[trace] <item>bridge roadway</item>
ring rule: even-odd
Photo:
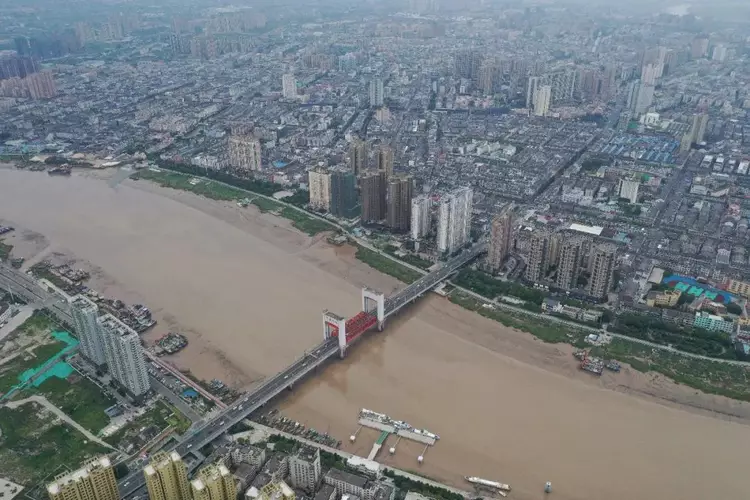
[[[44,290],[34,278],[20,271],[0,263],[0,288],[4,288],[9,290],[13,293],[22,296],[33,305],[39,308],[46,308],[52,311],[62,322],[73,325],[72,317],[67,303],[63,298],[54,296],[54,295]]]
[[[460,268],[487,250],[487,243],[480,243],[464,251],[446,263],[441,268],[426,275],[386,299],[384,305],[386,317],[393,315],[406,305],[439,284]]]
[[[330,338],[315,346],[279,373],[263,381],[263,383],[223,410],[215,417],[194,429],[174,448],[182,457],[200,449],[228,431],[233,426],[245,419],[287,388],[303,378],[312,371],[339,353],[338,339]],[[403,307],[434,287],[464,265],[486,251],[486,244],[482,243],[468,249],[444,264],[441,268],[422,277],[385,301],[385,317],[395,314]],[[27,298],[49,305],[51,300],[54,313],[72,324],[70,313],[62,307],[34,282],[33,278],[0,264],[0,284],[10,284]],[[125,498],[137,492],[145,486],[145,480],[141,471],[133,471],[118,483],[120,498]]]

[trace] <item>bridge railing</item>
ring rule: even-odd
[[[442,281],[449,275],[467,263],[486,251],[486,244],[481,243],[468,250],[448,261],[443,267],[424,276],[395,294],[387,298],[385,302],[386,316],[390,315],[396,312],[403,306],[402,302],[411,300],[432,288]]]

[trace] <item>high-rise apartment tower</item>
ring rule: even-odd
[[[368,160],[368,150],[366,141],[359,138],[354,138],[351,143],[350,148],[350,167],[355,176],[359,177],[367,168]]]
[[[105,314],[98,319],[106,340],[105,354],[109,371],[113,378],[134,398],[139,399],[150,390],[150,382],[140,339],[136,332],[111,314]]]
[[[379,171],[369,171],[360,177],[361,217],[362,222],[367,223],[373,223],[382,221],[386,215],[386,187],[385,172]]]
[[[204,466],[198,473],[196,478],[191,483],[191,487],[193,500],[236,500],[237,494],[234,477],[224,464]]]
[[[429,196],[422,194],[412,199],[411,208],[411,235],[412,239],[417,240],[424,238],[429,233],[431,224],[431,210],[432,202]]]
[[[499,271],[510,252],[514,235],[513,234],[513,205],[505,206],[502,211],[494,216],[491,222],[489,251],[487,260],[489,269],[493,272]]]
[[[407,175],[393,177],[388,181],[387,204],[387,224],[392,230],[400,232],[405,232],[409,230],[410,226],[411,204],[413,193],[413,177]]]
[[[461,187],[443,196],[439,203],[437,245],[439,253],[452,254],[468,243],[470,238],[471,220],[473,201],[473,191],[467,187]]]
[[[56,476],[54,481],[47,486],[47,492],[50,500],[120,500],[120,497],[112,465],[108,457],[101,457],[90,461],[76,471]]]
[[[177,452],[172,451],[171,453],[160,452],[153,454],[148,464],[144,469],[144,473],[148,495],[150,500],[192,500],[190,486],[187,474],[187,467]]]
[[[608,243],[596,245],[592,250],[590,260],[590,278],[586,286],[586,293],[591,296],[600,299],[606,297],[613,285],[616,262],[617,247],[614,244]]]
[[[99,314],[98,307],[95,303],[86,297],[81,295],[76,295],[69,300],[71,313],[76,333],[80,343],[80,350],[84,357],[98,367],[103,367],[106,363],[106,342],[101,328],[98,321]]]

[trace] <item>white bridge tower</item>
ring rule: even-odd
[[[362,311],[376,315],[378,323],[377,322],[378,331],[382,331],[384,327],[385,317],[385,299],[383,294],[377,291],[365,287],[362,290]]]

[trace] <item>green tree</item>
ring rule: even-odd
[[[734,302],[731,302],[726,305],[727,312],[737,315],[741,315],[743,310],[741,306]]]

